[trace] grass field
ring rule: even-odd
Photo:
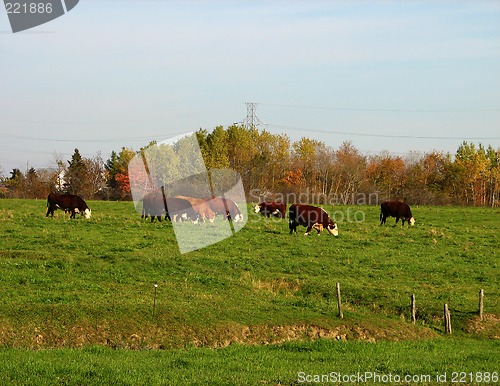
[[[66,384],[82,384],[84,379],[116,379],[118,384],[138,384],[134,379],[143,379],[145,384],[289,384],[298,383],[297,372],[366,371],[373,368],[381,373],[422,374],[449,371],[497,372],[500,355],[500,287],[499,250],[500,210],[490,208],[412,207],[417,222],[414,227],[378,226],[378,206],[325,207],[338,218],[340,236],[290,236],[286,220],[266,220],[251,212],[246,226],[235,236],[201,250],[180,255],[170,222],[150,223],[140,219],[131,202],[88,202],[94,214],[90,220],[79,218],[72,220],[59,211],[54,219],[45,217],[45,202],[32,200],[0,200],[0,296],[0,356],[6,365],[0,371],[7,382],[22,384],[22,374],[31,374],[34,384],[49,384],[59,377]],[[443,335],[442,316],[444,302],[450,305],[453,329],[452,337]],[[345,319],[337,318],[336,282],[340,282]],[[479,289],[485,292],[485,320],[477,320]],[[417,296],[417,324],[410,323],[410,294]],[[198,225],[217,229],[218,223]],[[154,283],[158,285],[154,309]]]

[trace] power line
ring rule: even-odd
[[[155,135],[136,137],[105,138],[93,139],[76,139],[74,138],[70,139],[52,138],[48,138],[28,136],[24,136],[13,134],[0,132],[1,136],[25,140],[29,140],[49,142],[69,142],[76,143],[80,142],[82,143],[86,142],[93,143],[118,142],[127,141],[150,140],[152,139],[163,138],[167,136],[174,136],[183,133],[171,133],[159,135]]]
[[[326,110],[341,111],[370,112],[398,112],[421,113],[460,113],[483,112],[499,112],[500,108],[496,108],[470,109],[406,109],[398,108],[400,109],[390,108],[386,109],[382,108],[375,108],[353,107],[331,106],[323,106],[301,105],[272,104],[265,103],[260,103],[267,106],[289,108],[294,108]]]
[[[415,139],[424,139],[447,140],[496,140],[500,139],[500,137],[462,137],[440,136],[429,136],[411,135],[389,134],[362,133],[356,132],[351,132],[332,130],[309,129],[293,127],[281,125],[269,124],[265,124],[268,126],[275,127],[281,129],[297,131],[306,132],[313,132],[329,134],[333,134],[351,136],[371,137],[388,138]]]

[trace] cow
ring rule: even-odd
[[[204,222],[208,219],[212,224],[215,219],[215,214],[210,207],[210,206],[206,201],[206,199],[189,197],[187,196],[178,195],[174,197],[186,200],[190,202],[194,211],[198,215],[200,219]]]
[[[286,214],[286,203],[274,202],[262,202],[254,206],[254,213],[260,213],[264,216],[268,218],[272,215],[281,218],[285,218]]]
[[[409,207],[406,203],[397,201],[388,201],[381,204],[380,225],[385,224],[388,217],[396,217],[395,227],[401,217],[402,221],[403,227],[406,220],[410,226],[415,224],[415,220]]]
[[[338,227],[330,218],[327,212],[322,208],[309,205],[294,204],[289,207],[289,223],[290,235],[294,232],[297,233],[296,229],[299,224],[307,227],[305,235],[309,235],[313,228],[317,231],[318,237],[323,229],[326,229],[332,236],[338,236]]]
[[[68,194],[59,194],[52,192],[47,197],[47,208],[46,218],[50,214],[53,218],[55,209],[60,209],[71,212],[70,218],[75,218],[76,213],[80,213],[82,215],[88,220],[91,216],[91,211],[84,200],[80,197],[76,195]]]
[[[168,217],[165,208],[165,203],[164,199],[163,194],[160,190],[152,190],[142,198],[143,203],[143,207],[141,217],[147,219],[150,215],[152,223],[156,217],[161,223],[163,213],[167,219]]]
[[[206,201],[210,207],[212,211],[216,214],[222,214],[225,219],[230,219],[236,222],[243,222],[243,216],[238,206],[235,202],[230,199],[221,197],[215,197],[210,199],[206,199]]]
[[[154,190],[143,196],[143,206],[141,218],[148,218],[150,215],[152,223],[156,217],[161,223],[163,214],[165,214],[165,220],[168,219],[174,222],[184,219],[189,219],[193,222],[197,222],[198,216],[195,212],[190,202],[184,199],[172,197],[166,198],[161,190]]]
[[[197,224],[199,216],[195,211],[192,205],[188,200],[176,197],[170,197],[166,198],[167,208],[167,216],[174,222],[180,221],[188,219]]]

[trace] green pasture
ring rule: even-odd
[[[66,379],[92,374],[118,379],[118,384],[136,384],[132,379],[143,370],[150,375],[149,384],[190,384],[186,378],[200,365],[200,378],[190,378],[192,384],[210,384],[211,366],[217,361],[222,373],[212,384],[293,384],[302,363],[304,371],[331,371],[336,352],[344,372],[362,368],[356,353],[367,358],[365,365],[375,367],[379,357],[392,357],[408,351],[422,358],[430,345],[435,348],[424,364],[389,365],[381,370],[402,372],[456,369],[451,364],[470,365],[470,371],[495,371],[492,367],[499,362],[500,277],[499,254],[500,213],[499,209],[463,207],[412,207],[417,224],[413,227],[393,226],[394,218],[380,227],[378,206],[326,206],[340,226],[337,239],[324,232],[319,236],[289,235],[287,220],[265,219],[249,210],[248,224],[234,236],[203,249],[180,255],[170,222],[152,223],[141,219],[130,202],[88,202],[92,210],[92,219],[72,218],[57,210],[55,218],[46,218],[44,200],[0,200],[0,357],[9,363],[10,380],[4,366],[1,377],[15,384],[27,361],[32,365],[35,384],[56,375]],[[453,336],[443,334],[443,304],[450,306]],[[417,296],[417,324],[410,323],[410,295]],[[335,284],[340,282],[344,318],[339,320]],[[477,319],[479,289],[485,292],[484,319]],[[255,360],[264,368],[246,381],[236,378],[250,373]],[[215,224],[199,224],[215,232],[223,225],[219,217]],[[111,358],[128,368],[120,377]],[[41,363],[49,357],[53,366],[42,370]],[[168,364],[157,368],[152,364],[160,360]],[[176,382],[165,382],[171,372]]]

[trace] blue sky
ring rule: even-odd
[[[82,0],[73,10],[52,22],[15,34],[11,32],[6,12],[0,9],[0,170],[5,174],[15,168],[54,166],[54,153],[68,160],[76,147],[89,158],[100,151],[104,159],[123,146],[139,149],[153,139],[161,140],[185,132],[243,121],[246,116],[246,102],[255,102],[261,129],[289,135],[293,141],[305,136],[323,141],[334,148],[347,140],[367,155],[385,151],[403,155],[413,151],[440,150],[454,152],[463,140],[500,147],[500,1],[494,1],[175,1],[141,1]]]

